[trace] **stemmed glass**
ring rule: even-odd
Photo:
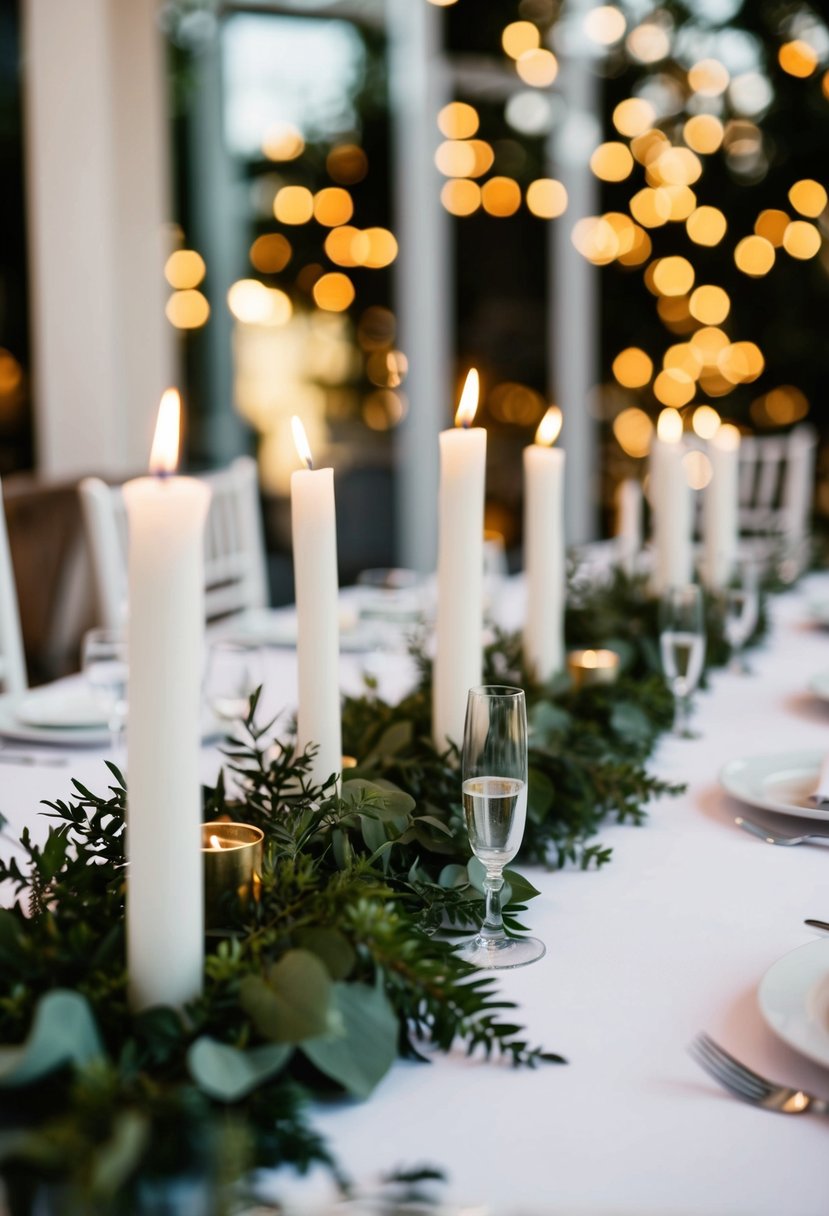
[[[205,701],[217,719],[227,723],[243,721],[248,715],[250,697],[261,682],[258,659],[262,656],[257,648],[219,639],[212,643],[209,649],[203,689]]]
[[[674,735],[681,738],[695,738],[689,727],[690,697],[698,684],[703,668],[706,643],[703,596],[700,586],[689,584],[671,589],[664,594],[660,606],[660,641],[662,664],[666,680],[675,698]]]
[[[524,832],[527,807],[527,723],[524,690],[505,686],[482,686],[470,690],[468,695],[462,759],[462,796],[470,842],[474,855],[484,864],[486,905],[484,922],[478,934],[457,949],[458,956],[476,966],[489,969],[513,968],[533,962],[545,954],[545,944],[532,937],[511,938],[506,935],[501,910],[501,892],[504,884],[503,869],[518,852]]]
[[[117,749],[126,722],[127,712],[127,697],[128,665],[126,637],[122,631],[105,628],[93,628],[83,635],[81,651],[81,668],[90,687],[103,696],[107,709],[107,722],[113,751]]]
[[[743,648],[756,627],[759,614],[759,593],[756,564],[748,560],[743,560],[738,563],[734,578],[722,594],[724,632],[731,651],[731,666],[735,671],[745,674],[750,670],[743,656]]]

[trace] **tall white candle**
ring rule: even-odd
[[[733,573],[737,554],[739,534],[739,460],[740,434],[738,429],[729,423],[719,427],[707,446],[712,468],[711,479],[704,492],[703,505],[704,560],[706,584],[712,589],[726,586]]]
[[[692,496],[683,462],[685,448],[682,439],[682,419],[677,410],[665,408],[660,415],[657,427],[657,436],[652,443],[650,456],[651,500],[655,550],[654,589],[658,595],[672,587],[681,586],[691,581],[693,572],[692,533]]]
[[[525,660],[537,679],[545,682],[564,667],[564,612],[566,585],[563,504],[565,453],[553,447],[562,425],[561,410],[552,405],[540,423],[533,444],[523,450],[525,507],[524,520],[524,559],[527,587],[527,606],[523,640]]]
[[[295,443],[306,468],[291,473],[291,510],[295,593],[297,613],[298,698],[297,748],[300,753],[311,744],[317,748],[308,775],[319,784],[342,769],[339,659],[338,580],[333,469],[313,470],[310,450],[301,421],[295,417],[292,421]]]
[[[486,445],[486,430],[470,426],[477,408],[479,387],[477,371],[469,370],[453,428],[440,433],[440,462],[437,629],[433,676],[433,739],[440,750],[450,741],[461,746],[468,690],[482,681],[483,576],[483,539]]]
[[[162,399],[150,468],[161,475],[139,478],[123,485],[129,528],[129,654],[127,802],[127,946],[130,1002],[136,1010],[158,1005],[180,1005],[200,994],[202,983],[204,938],[199,761],[204,619],[203,533],[210,495],[207,485],[194,479],[167,475],[177,464],[180,402],[175,390],[168,390]]]
[[[618,561],[629,575],[635,571],[635,562],[642,545],[642,487],[638,479],[626,478],[618,485],[616,495],[616,537]]]

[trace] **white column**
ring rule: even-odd
[[[164,222],[169,217],[165,79],[162,41],[156,19],[157,0],[71,0],[23,0],[25,60],[26,160],[38,467],[45,475],[71,476],[92,470],[115,475],[144,466],[160,392],[172,378],[172,333],[164,315]]]
[[[564,412],[562,439],[568,453],[565,483],[565,522],[567,543],[583,543],[597,536],[600,477],[596,422],[588,408],[599,377],[598,346],[599,342],[598,271],[572,246],[571,233],[577,219],[599,213],[599,185],[588,164],[591,153],[600,141],[599,80],[591,61],[596,52],[583,32],[583,15],[594,6],[594,0],[570,0],[556,28],[562,33],[554,48],[559,58],[560,70],[557,86],[565,102],[564,118],[553,129],[548,146],[551,174],[563,182],[569,195],[565,215],[549,224],[549,274],[551,282],[550,345],[552,353],[551,396]]]
[[[403,387],[410,403],[407,418],[397,431],[397,506],[399,559],[404,565],[427,572],[436,568],[438,477],[438,434],[448,420],[452,400],[451,363],[451,331],[453,272],[450,263],[450,220],[439,199],[441,180],[434,163],[434,152],[440,138],[436,124],[437,113],[446,101],[446,70],[439,43],[442,16],[439,9],[423,0],[387,0],[390,66],[389,70],[394,129],[396,231],[400,250],[396,265],[398,344],[408,358],[409,372]]]

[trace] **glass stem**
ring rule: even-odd
[[[684,737],[689,727],[689,717],[690,699],[687,694],[683,694],[676,697],[675,717],[674,728],[674,734],[680,737]]]
[[[488,941],[500,940],[506,936],[504,929],[501,907],[501,893],[504,883],[502,872],[498,871],[487,871],[484,881],[485,896],[486,900],[484,920],[481,929],[480,936]]]

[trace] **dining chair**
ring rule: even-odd
[[[0,685],[5,693],[20,694],[27,689],[27,674],[17,596],[2,495],[2,486],[0,486]]]
[[[257,468],[253,458],[241,456],[224,469],[202,475],[212,492],[205,534],[205,605],[207,622],[268,605],[264,536],[259,503]],[[121,487],[109,485],[99,478],[89,477],[80,482],[79,491],[92,561],[99,619],[102,625],[115,629],[124,623],[127,604],[127,519]]]

